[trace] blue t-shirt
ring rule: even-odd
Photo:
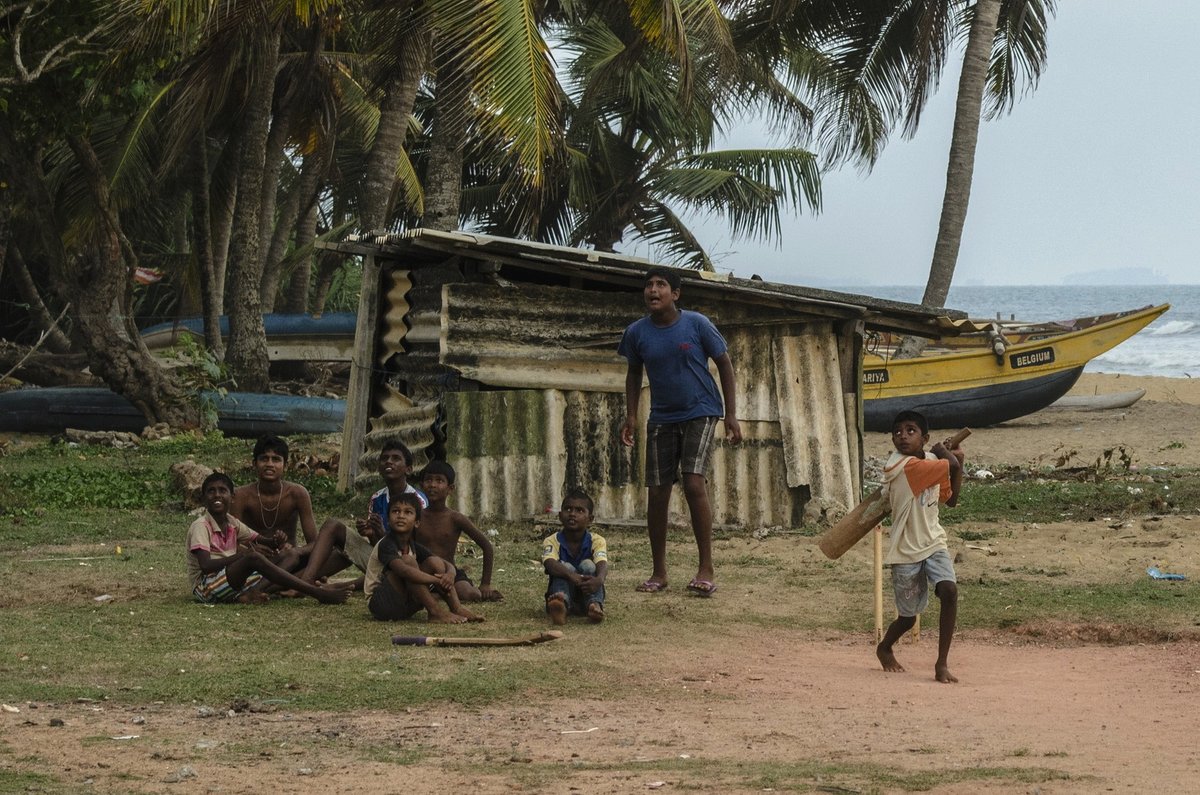
[[[625,331],[617,352],[633,365],[642,365],[649,380],[651,395],[650,422],[658,424],[676,423],[704,417],[721,417],[724,411],[723,402],[716,383],[708,369],[708,360],[717,358],[727,351],[727,344],[712,322],[704,314],[681,309],[679,318],[668,327],[657,327],[649,315],[635,321]]]
[[[372,495],[370,502],[370,512],[380,516],[385,532],[391,533],[388,523],[388,514],[390,506],[389,488],[385,486]],[[429,500],[423,492],[417,489],[411,483],[406,485],[405,492],[416,494],[423,508],[428,508]]]

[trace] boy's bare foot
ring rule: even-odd
[[[486,619],[482,616],[471,611],[464,607],[461,607],[457,610],[454,613],[465,618],[469,622],[484,622]]]
[[[305,598],[306,595],[294,589],[286,589],[278,592],[278,596],[281,598],[294,599]]]
[[[882,643],[877,646],[877,656],[881,663],[884,670],[888,672],[904,672],[905,670],[896,658],[890,648],[885,648]]]
[[[547,599],[547,612],[553,625],[566,625],[567,609],[564,599],[559,595],[555,594]]]
[[[956,683],[959,681],[949,670],[947,665],[943,664],[935,665],[935,678],[938,682],[947,683]]]
[[[321,603],[328,604],[342,604],[346,602],[349,592],[345,590],[337,588],[320,588],[316,597]]]
[[[256,590],[254,591],[248,591],[238,595],[236,601],[241,604],[258,605],[264,604],[270,601],[270,597],[265,593]]]
[[[428,619],[429,623],[435,623],[458,624],[465,623],[469,620],[464,616],[453,613],[445,612],[429,613]]]
[[[593,623],[601,623],[605,617],[605,613],[602,606],[596,602],[588,603],[587,612],[587,618]]]

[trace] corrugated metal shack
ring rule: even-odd
[[[328,247],[364,258],[364,280],[378,279],[378,307],[367,301],[360,314],[342,457],[341,485],[372,480],[381,440],[399,435],[414,452],[418,471],[429,458],[447,458],[458,472],[455,506],[472,517],[527,518],[557,505],[566,486],[580,484],[596,498],[596,517],[610,522],[644,517],[643,440],[626,449],[617,436],[624,417],[625,360],[615,353],[623,328],[645,313],[642,292],[645,269],[654,263],[630,257],[460,232],[413,231],[402,234],[353,239]],[[681,306],[709,315],[728,341],[737,377],[739,418],[746,439],[738,446],[726,445],[719,435],[709,479],[715,523],[735,527],[798,526],[830,509],[843,512],[858,501],[861,471],[860,372],[864,328],[934,336],[947,330],[933,311],[922,306],[683,270]],[[671,512],[686,514],[679,494]],[[643,394],[641,432],[650,400]]]

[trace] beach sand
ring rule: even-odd
[[[1200,426],[1200,379],[1151,377],[1084,373],[1069,395],[1098,395],[1145,389],[1145,396],[1129,408],[1091,411],[1050,408],[988,428],[973,428],[972,436],[964,443],[970,471],[982,467],[1009,466],[1028,467],[1051,466],[1065,458],[1068,466],[1082,466],[1094,463],[1109,450],[1119,456],[1121,447],[1131,457],[1134,467],[1169,466],[1200,467],[1200,441],[1195,430]],[[885,459],[892,447],[888,433],[868,433],[864,451],[869,458]],[[948,432],[934,431],[930,437],[937,439]]]

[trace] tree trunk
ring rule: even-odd
[[[426,178],[424,210],[421,227],[442,231],[451,231],[458,228],[461,203],[463,159],[470,108],[470,79],[460,59],[438,54],[435,112]]]
[[[87,358],[82,354],[59,354],[45,353],[40,350],[31,353],[32,346],[20,345],[0,339],[0,374],[12,371],[13,376],[24,382],[41,386],[103,386],[102,382],[96,376],[83,372],[88,365]]]
[[[288,242],[293,239],[293,234],[298,234],[302,215],[306,218],[315,206],[316,196],[328,163],[327,152],[322,149],[304,156],[300,175],[279,211],[276,225],[269,247],[265,264],[261,290],[262,304],[266,309],[276,306],[278,293],[283,275],[283,262],[287,253]],[[299,248],[300,242],[296,239],[294,248]]]
[[[282,311],[288,313],[304,313],[308,311],[308,299],[312,278],[312,266],[313,256],[311,252],[301,257],[292,271],[282,306]],[[314,202],[297,227],[296,236],[296,248],[302,250],[312,245],[315,240],[318,220],[318,208]]]
[[[241,148],[240,137],[236,131],[226,141],[224,149],[209,173],[210,221],[210,236],[213,255],[213,299],[219,315],[226,311],[225,298],[226,273],[233,228],[233,222],[237,200],[237,170]]]
[[[52,353],[68,353],[71,349],[71,343],[67,336],[55,323],[55,319],[46,306],[30,274],[20,249],[14,245],[9,246],[9,271],[21,297],[29,305],[30,325],[37,332],[47,332],[47,337],[43,344],[43,348]]]
[[[1002,0],[977,0],[969,34],[958,88],[945,191],[937,238],[929,276],[921,303],[931,306],[944,306],[954,274],[967,215],[984,94]],[[929,342],[925,338],[907,337],[895,355],[899,358],[911,358],[920,354]]]
[[[205,346],[218,361],[224,359],[224,345],[220,328],[220,317],[222,308],[220,283],[217,277],[213,251],[211,199],[209,191],[210,177],[208,162],[207,141],[202,133],[194,170],[195,177],[192,194],[193,206],[194,250],[199,276]]]
[[[111,198],[103,170],[89,142],[80,136],[68,136],[68,142],[81,167],[84,180],[101,216],[93,239],[64,272],[60,288],[74,308],[81,343],[86,350],[92,372],[136,406],[151,424],[165,422],[175,428],[199,427],[201,414],[180,385],[150,354],[133,328],[128,312],[130,275],[133,265],[129,258],[131,250],[120,229],[119,217]]]
[[[361,232],[381,231],[387,226],[400,156],[404,149],[409,118],[412,112],[418,87],[425,70],[428,57],[428,33],[420,26],[413,28],[400,44],[402,51],[402,61],[398,75],[388,82],[380,108],[380,114],[376,132],[369,154],[360,202]]]
[[[265,393],[269,385],[268,369],[269,365],[260,295],[264,253],[260,233],[268,137],[280,43],[280,28],[277,24],[257,51],[262,57],[252,62],[251,88],[244,111],[242,146],[239,161],[238,198],[234,215],[233,235],[230,250],[230,286],[229,307],[230,333],[225,359],[240,390]]]
[[[958,89],[945,192],[937,240],[923,302],[928,305],[943,306],[954,274],[966,219],[973,177],[973,171],[985,89],[1002,0],[978,0],[975,5],[975,14],[970,30]]]

